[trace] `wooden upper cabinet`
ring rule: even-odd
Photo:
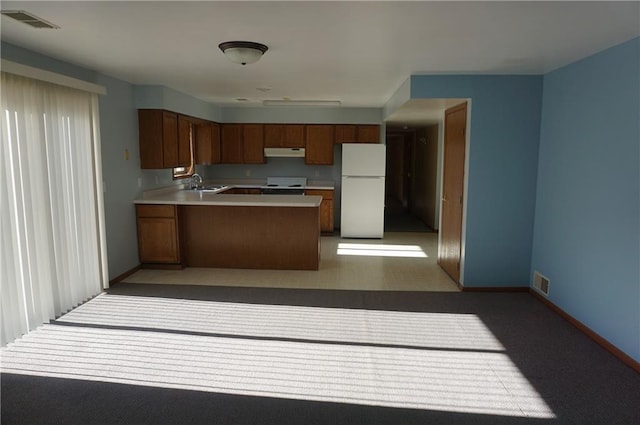
[[[336,125],[335,134],[335,142],[340,144],[343,143],[380,143],[380,125]]]
[[[222,124],[220,141],[221,147],[221,163],[253,163],[257,164],[265,162],[264,157],[264,129],[262,124]]]
[[[358,125],[356,129],[356,141],[359,143],[380,143],[380,125]]]
[[[283,141],[284,125],[276,124],[265,124],[264,127],[264,144],[265,148],[277,148],[282,147]]]
[[[334,132],[334,125],[306,125],[306,139],[305,160],[305,164],[312,165],[333,165]]]
[[[179,166],[178,130],[178,118],[177,114],[172,112],[154,109],[140,109],[138,113],[140,164],[142,169],[155,169],[170,168]]]
[[[243,158],[243,163],[248,163],[259,164],[265,162],[264,153],[264,126],[261,124],[244,124],[242,130]]]
[[[264,147],[269,148],[303,148],[305,145],[305,124],[264,124]]]
[[[220,163],[221,159],[220,136],[220,126],[218,123],[210,122],[200,122],[195,125],[194,131],[195,135],[194,142],[194,153],[195,163],[199,165],[206,165]]]
[[[192,159],[192,143],[194,135],[194,122],[190,117],[182,115],[178,115],[178,137],[177,141],[178,155],[178,162],[179,166],[190,166]]]
[[[221,132],[221,136],[220,140],[221,146],[221,163],[243,163],[243,146],[242,139],[243,129],[241,124],[222,124],[220,128]]]
[[[304,148],[306,143],[305,142],[305,125],[288,124],[284,128],[284,140],[283,147],[290,148]]]
[[[352,143],[356,142],[356,125],[335,125],[335,143]]]

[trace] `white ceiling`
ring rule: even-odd
[[[1,34],[3,41],[38,52],[136,84],[163,85],[208,101],[229,105],[257,105],[264,99],[314,99],[341,100],[347,107],[381,107],[410,75],[439,73],[522,74],[544,73],[640,35],[640,2],[361,2],[309,1],[287,2],[210,2],[143,2],[112,1],[108,2],[2,1],[2,10],[25,10],[62,27],[57,30],[35,29],[3,16]],[[229,62],[217,46],[221,41],[248,40],[265,44],[270,48],[259,62],[244,67]],[[236,98],[248,98],[249,102],[239,103]]]

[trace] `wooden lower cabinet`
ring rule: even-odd
[[[173,265],[178,266],[182,263],[181,253],[180,234],[178,225],[177,208],[175,205],[164,205],[138,204],[136,207],[139,259],[142,264],[152,264]]]
[[[320,206],[320,225],[322,233],[334,233],[334,215],[333,200],[334,190],[307,189],[305,192],[306,195],[315,196],[322,196],[322,202]]]

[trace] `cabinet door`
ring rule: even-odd
[[[243,163],[242,124],[223,124],[221,127],[221,163]]]
[[[144,217],[137,218],[138,232],[139,255],[141,263],[179,263],[180,259],[177,239],[176,220],[172,218]]]
[[[278,148],[283,147],[283,143],[284,139],[283,134],[284,130],[284,126],[280,124],[265,124],[264,127],[264,147],[269,148]]]
[[[334,125],[306,125],[306,138],[305,163],[311,165],[333,165],[334,132]]]
[[[262,124],[245,124],[243,127],[243,135],[242,139],[243,143],[243,163],[265,163],[264,154],[264,128]]]
[[[333,199],[323,199],[320,209],[321,232],[326,233],[334,233],[334,222],[333,203]]]
[[[195,125],[194,152],[195,163],[201,165],[220,163],[220,128],[219,124],[211,122],[203,122]]]
[[[380,143],[380,129],[379,125],[358,125],[357,128],[356,141],[359,143]]]
[[[193,131],[194,125],[192,120],[188,116],[178,115],[178,137],[177,141],[178,155],[178,165],[187,167],[191,165],[192,159],[192,151]]]
[[[311,189],[305,191],[306,195],[315,196],[322,196],[322,202],[320,206],[320,222],[321,232],[326,233],[334,233],[334,222],[333,199],[333,190],[315,190]]]
[[[284,126],[283,139],[283,143],[282,147],[291,148],[305,148],[305,125],[290,124]]]
[[[177,114],[163,110],[162,115],[162,141],[163,163],[163,168],[171,168],[180,166],[178,148],[178,119]]]
[[[181,261],[179,235],[177,223],[177,210],[175,205],[136,205],[138,243],[140,262],[143,263],[179,264]]]
[[[140,155],[140,164],[142,169],[154,169],[169,168],[178,166],[178,135],[177,114],[162,110],[140,109],[138,113],[139,141]]]
[[[163,168],[162,133],[162,111],[158,110],[152,110],[140,109],[138,114],[140,167],[143,169],[159,169]]]
[[[335,125],[335,143],[352,143],[356,142],[356,125]]]

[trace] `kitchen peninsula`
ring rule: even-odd
[[[139,255],[143,267],[157,268],[206,267],[267,269],[317,270],[319,266],[320,246],[320,210],[322,196],[225,194],[233,186],[210,192],[185,190],[180,186],[147,192],[135,201],[138,229]]]

